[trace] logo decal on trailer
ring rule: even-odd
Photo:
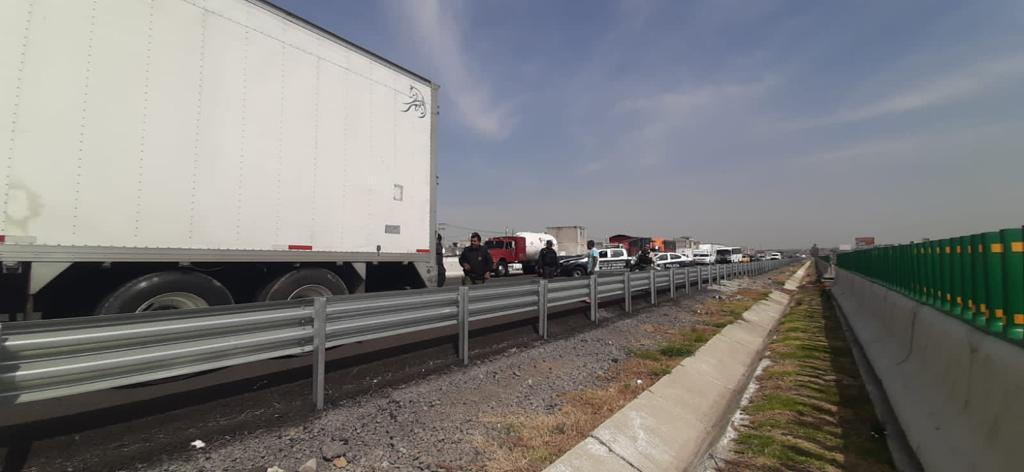
[[[410,85],[410,90],[408,95],[410,100],[402,104],[407,106],[401,112],[407,112],[412,111],[416,113],[419,118],[424,118],[426,115],[425,99],[419,89],[414,86]]]

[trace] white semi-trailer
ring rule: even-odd
[[[262,0],[107,0],[101,1],[13,0],[4,4],[0,19],[0,217],[0,314],[21,318],[146,311],[431,286],[435,285],[436,84]]]

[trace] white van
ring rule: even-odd
[[[714,263],[714,257],[709,251],[705,250],[694,250],[692,254],[693,254],[693,264],[709,265]]]

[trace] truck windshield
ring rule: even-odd
[[[506,244],[504,241],[486,241],[483,245],[488,249],[501,249],[505,248]]]

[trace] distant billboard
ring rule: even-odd
[[[863,249],[873,247],[875,244],[875,237],[856,237],[854,247],[857,249]]]

